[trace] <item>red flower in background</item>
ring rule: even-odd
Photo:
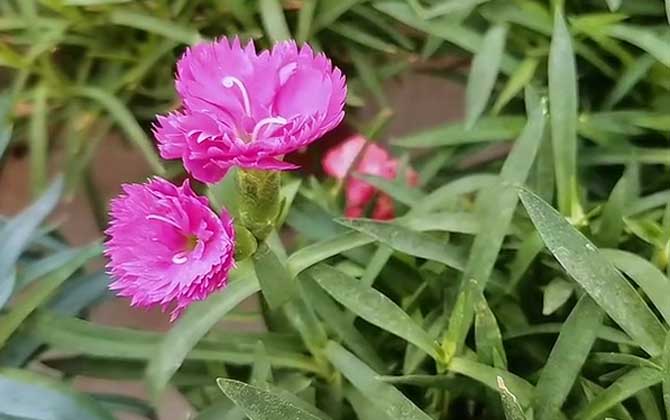
[[[354,173],[378,176],[391,180],[395,179],[398,173],[399,162],[387,150],[373,143],[367,143],[365,138],[360,135],[353,135],[327,152],[322,161],[324,171],[329,175],[341,180],[345,178],[346,174],[361,150],[365,147]],[[377,195],[377,199],[372,211],[372,218],[380,220],[386,220],[394,218],[395,212],[393,199],[386,194],[381,192],[365,181],[351,176],[345,186],[345,216],[350,217],[363,217],[366,207]],[[418,184],[418,174],[410,168],[406,174],[407,185],[414,186]]]

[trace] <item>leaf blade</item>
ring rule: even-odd
[[[592,243],[572,226],[555,210],[540,198],[531,192],[523,190],[520,193],[521,200],[547,247],[563,267],[610,316],[620,326],[652,356],[660,354],[663,346],[659,337],[665,337],[665,332],[663,327],[640,296],[619,272],[600,254]]]

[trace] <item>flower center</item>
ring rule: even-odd
[[[276,125],[284,126],[288,122],[286,119],[280,116],[270,116],[262,119],[256,123],[250,135],[246,132],[244,130],[238,135],[240,139],[246,143],[255,141],[258,137],[262,128],[267,126]],[[224,87],[229,89],[234,87],[238,88],[242,96],[243,103],[246,117],[252,117],[250,98],[245,86],[241,80],[233,76],[225,76],[221,82]]]
[[[171,259],[172,263],[179,265],[186,263],[188,260],[188,256],[190,252],[194,250],[197,244],[198,240],[197,236],[192,234],[187,234],[185,238],[183,250],[180,251],[174,254]],[[182,229],[180,225],[176,222],[160,215],[151,214],[145,217],[148,220],[153,220],[161,222],[173,227],[178,230]]]
[[[188,260],[188,256],[192,250],[196,247],[198,239],[195,235],[190,234],[185,237],[185,241],[184,250],[176,253],[172,258],[172,263],[179,265],[186,263]]]

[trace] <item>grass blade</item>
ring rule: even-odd
[[[522,408],[519,404],[516,396],[512,393],[509,390],[505,384],[504,380],[501,376],[497,376],[497,381],[498,389],[500,394],[501,400],[505,414],[506,420],[527,420]]]
[[[298,20],[296,34],[296,40],[298,43],[302,43],[306,41],[310,38],[312,30],[312,25],[317,4],[317,0],[304,0],[302,6],[298,14]]]
[[[63,177],[58,177],[37,201],[0,228],[0,309],[4,306],[12,293],[14,285],[14,266],[19,257],[31,240],[37,229],[42,222],[51,212],[58,202],[63,191],[64,184]]]
[[[576,66],[571,37],[563,17],[558,8],[554,20],[554,27],[551,43],[548,68],[549,97],[551,112],[551,134],[553,146],[559,208],[563,215],[575,216],[577,203],[573,203],[577,181],[577,122],[578,104]]]
[[[320,418],[313,414],[304,410],[291,402],[275,394],[260,388],[231,379],[219,378],[217,381],[218,386],[225,395],[244,411],[245,414],[252,420],[278,420],[282,419],[301,420],[320,420]]]
[[[96,101],[109,112],[112,117],[119,125],[134,144],[138,147],[153,170],[159,175],[163,175],[165,171],[159,159],[153,143],[146,134],[128,108],[117,98],[104,90],[91,86],[82,86],[74,89],[74,94]]]
[[[77,392],[65,385],[35,373],[24,370],[0,369],[0,417],[8,419],[44,419],[48,418],[57,419],[106,420],[114,420],[114,416],[97,404],[95,400],[83,394]]]
[[[277,42],[287,40],[291,38],[291,35],[287,24],[282,6],[279,0],[259,0],[258,4],[259,4],[261,19],[265,30],[273,42]]]
[[[255,271],[260,284],[263,295],[271,310],[278,308],[296,296],[297,292],[293,277],[288,270],[269,246],[264,241],[258,248],[253,256]]]
[[[492,108],[493,114],[498,114],[505,106],[510,101],[530,83],[535,73],[539,60],[535,57],[529,57],[519,64],[506,83],[496,100]]]
[[[597,331],[603,321],[604,313],[596,303],[588,296],[583,296],[573,310],[563,325],[560,334],[543,369],[537,384],[533,403],[534,411],[537,420],[550,420],[556,418],[583,366],[597,337]]]
[[[164,20],[157,17],[121,8],[117,8],[109,14],[109,18],[112,24],[125,26],[160,35],[166,38],[189,45],[195,44],[204,40],[198,31],[190,27],[181,26],[176,22],[172,20]]]
[[[39,194],[45,186],[46,182],[48,158],[47,107],[48,90],[46,84],[41,84],[35,88],[33,101],[34,103],[29,128],[30,169],[33,194]]]
[[[667,37],[660,38],[654,32],[642,27],[624,24],[617,24],[609,27],[608,34],[613,37],[627,42],[634,45],[650,54],[666,66],[670,66],[670,49],[667,44]]]
[[[327,344],[325,353],[328,359],[334,366],[341,373],[372,403],[388,415],[390,420],[430,420],[431,418],[417,407],[406,397],[394,387],[378,379],[378,374],[338,344],[332,341]]]
[[[651,387],[659,383],[663,380],[664,372],[655,369],[645,368],[639,368],[631,371],[620,378],[598,395],[585,407],[575,415],[575,420],[590,420],[595,419],[619,403],[632,396],[641,390]]]
[[[611,263],[628,276],[641,288],[666,321],[670,323],[670,302],[667,298],[670,294],[670,281],[658,268],[648,261],[637,255],[626,251],[613,249],[604,249],[600,251]]]
[[[54,271],[46,275],[35,287],[30,289],[26,294],[22,294],[17,302],[12,306],[10,311],[3,317],[3,321],[0,327],[0,348],[5,344],[10,337],[27,317],[52,295],[60,285],[72,275],[77,270],[89,260],[93,257],[101,254],[103,248],[96,243],[95,245],[84,248],[70,259],[70,261]]]
[[[230,284],[221,292],[211,295],[207,300],[192,305],[167,334],[157,347],[155,356],[148,363],[146,373],[146,378],[154,399],[158,397],[168,383],[173,374],[177,371],[188,353],[207,332],[228,312],[244,300],[260,290],[260,285],[248,266],[243,272],[241,266],[231,274]]]
[[[497,78],[500,64],[505,47],[506,29],[504,26],[493,26],[484,36],[481,48],[474,56],[468,78],[465,95],[465,109],[466,121],[465,125],[467,129],[472,128],[483,112],[488,102]]]
[[[463,269],[463,258],[458,249],[453,246],[435,238],[428,234],[417,232],[396,224],[365,219],[337,219],[338,223],[367,235],[398,251],[414,256],[439,262],[459,270]]]
[[[448,360],[459,352],[469,330],[473,314],[471,303],[478,290],[483,290],[487,284],[518,203],[518,198],[515,185],[525,182],[543,138],[545,119],[545,106],[529,91],[528,109],[530,116],[527,124],[505,162],[501,171],[501,179],[504,184],[495,185],[482,192],[478,198],[477,207],[482,223],[480,231],[475,238],[462,278],[464,279],[458,299],[463,303],[463,313],[454,313],[450,321],[448,331],[443,342],[443,349]]]
[[[563,267],[608,314],[611,318],[652,356],[660,355],[663,347],[662,339],[666,336],[664,328],[641,297],[628,282],[595,247],[591,242],[572,226],[553,208],[533,193],[524,190],[520,192],[521,200],[547,247]]]
[[[392,333],[415,345],[434,358],[438,358],[437,346],[435,342],[415,321],[390,299],[375,289],[364,285],[355,279],[338,270],[321,263],[308,271],[317,283],[336,300],[351,311],[372,324]]]
[[[481,118],[476,125],[469,129],[462,123],[455,123],[451,122],[437,127],[414,134],[408,136],[393,140],[392,144],[399,147],[408,148],[424,148],[444,146],[450,146],[469,143],[473,143],[499,141],[507,141],[519,135],[525,123],[525,118],[522,116],[499,116]]]

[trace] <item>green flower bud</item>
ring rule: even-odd
[[[239,192],[240,204],[239,202],[240,222],[260,241],[264,240],[273,229],[280,212],[280,185],[281,183],[280,172],[272,171],[248,170],[239,170],[237,173],[237,184]]]

